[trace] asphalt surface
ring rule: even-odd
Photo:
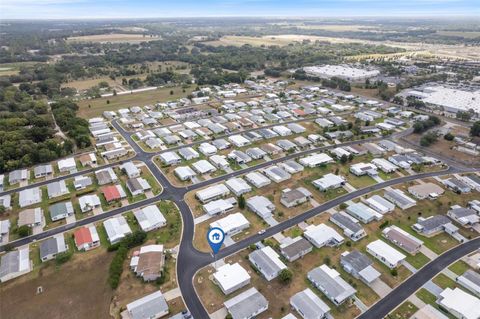
[[[193,281],[196,272],[214,261],[212,254],[198,251],[193,245],[194,231],[194,220],[192,212],[184,200],[184,196],[187,192],[265,167],[290,159],[337,147],[376,141],[386,138],[396,139],[410,134],[411,130],[393,134],[391,137],[373,138],[357,141],[351,141],[340,144],[315,148],[293,154],[215,178],[185,187],[178,187],[172,184],[153,162],[153,157],[163,152],[198,144],[197,142],[154,153],[145,152],[131,139],[131,132],[126,131],[113,120],[112,124],[135,151],[137,155],[125,161],[135,160],[144,162],[163,187],[162,191],[159,195],[100,214],[83,219],[71,224],[59,226],[41,233],[11,242],[10,246],[17,247],[61,233],[82,226],[103,220],[161,200],[171,200],[176,203],[181,213],[183,224],[183,231],[177,261],[177,279],[185,303],[188,309],[195,318],[208,318],[208,314],[202,304],[194,288]],[[262,234],[256,234],[221,250],[217,255],[217,259],[223,258],[233,254],[255,243],[272,236],[303,221],[337,206],[342,203],[373,191],[397,184],[423,178],[463,172],[465,168],[452,165],[447,169],[439,172],[432,172],[408,176],[390,180],[362,189],[349,193],[318,206],[268,229]],[[387,314],[419,287],[450,263],[480,246],[480,238],[460,245],[442,255],[395,289],[391,294],[394,298],[384,298],[359,317],[361,318],[381,318]],[[35,184],[35,186],[45,185],[53,181],[68,178],[103,168],[120,164],[116,162],[97,168],[87,170]],[[34,185],[28,187],[13,189],[0,194],[15,192]],[[250,131],[274,126],[278,124],[246,130]],[[4,251],[4,246],[0,246],[0,251]],[[225,136],[240,134],[236,132]],[[296,120],[291,122],[300,122],[303,120]]]

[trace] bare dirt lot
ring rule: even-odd
[[[113,254],[107,254],[99,250],[98,252],[94,252],[75,255],[70,262],[59,267],[51,265],[45,269],[41,269],[36,278],[31,279],[35,272],[0,286],[0,306],[2,318],[17,319],[58,319],[109,318],[109,309],[112,292],[107,282],[108,269]],[[36,294],[38,286],[43,287],[44,293]]]

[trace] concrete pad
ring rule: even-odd
[[[285,236],[283,234],[279,233],[278,233],[274,235],[273,238],[280,243],[281,242],[285,239]]]
[[[408,302],[409,301],[413,304],[418,308],[423,308],[426,304],[415,295],[413,294],[408,298]]]
[[[404,260],[400,263],[404,266],[410,271],[413,273],[416,273],[417,271],[418,270],[409,263],[405,260]]]
[[[430,280],[422,286],[424,288],[429,292],[438,297],[443,290],[443,289],[434,283]]]
[[[431,260],[433,260],[438,257],[438,254],[437,254],[428,248],[423,245],[422,245],[420,249],[420,252],[424,254],[426,256]]]
[[[266,222],[271,226],[273,226],[278,225],[278,221],[275,220],[273,216],[272,216],[268,218],[263,219],[266,221],[264,222]]]
[[[306,222],[300,222],[297,226],[303,231],[309,226]]]
[[[75,215],[72,215],[68,217],[64,220],[66,220],[66,224],[76,223],[74,222],[76,222],[76,218]]]
[[[227,235],[227,237],[226,235],[223,243],[226,247],[227,247],[232,245],[236,243],[235,242],[231,237]]]
[[[370,284],[370,286],[375,293],[382,298],[389,294],[392,290],[392,288],[379,278]]]
[[[456,281],[456,280],[458,276],[458,275],[454,273],[454,272],[447,268],[446,268],[441,272],[451,279],[455,281]]]
[[[181,296],[181,293],[179,288],[178,287],[163,293],[163,295],[167,301],[174,299]]]
[[[343,187],[346,191],[350,193],[351,192],[357,191],[355,190],[357,189],[350,184],[349,183],[345,183],[345,185],[343,185]]]
[[[372,176],[373,179],[378,183],[383,183],[384,181],[381,177],[377,175],[378,176]]]
[[[353,297],[354,303],[357,307],[362,313],[366,311],[368,308],[355,294]]]
[[[245,169],[249,167],[247,164],[240,164],[239,166],[243,169]]]
[[[96,207],[98,208],[94,208],[92,211],[94,215],[98,215],[102,213],[103,213],[103,209],[100,207]]]
[[[124,198],[126,199],[122,199],[121,202],[122,208],[124,206],[128,206],[130,204],[128,200],[129,199]]]
[[[205,215],[202,215],[194,219],[194,224],[196,225],[203,222],[208,220],[212,218],[213,216],[207,214],[203,214]]]
[[[147,199],[154,197],[154,195],[152,191],[148,191],[146,192],[145,193]]]
[[[311,198],[310,201],[311,204],[314,208],[320,206],[320,202],[319,204],[315,199]]]

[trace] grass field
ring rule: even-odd
[[[461,37],[464,38],[468,39],[472,39],[480,37],[480,31],[437,31],[436,33],[440,35],[447,36]]]
[[[392,313],[390,315],[388,318],[397,319],[407,319],[411,317],[418,309],[417,307],[410,302],[406,301],[408,302],[405,302],[401,305]]]
[[[185,97],[193,91],[194,87],[186,88],[184,93],[181,87],[169,87],[167,88],[160,88],[155,90],[109,97],[89,100],[82,100],[78,102],[79,107],[78,116],[85,118],[90,118],[101,115],[105,111],[114,111],[123,108],[127,108],[131,106],[142,106],[159,102],[163,102],[177,99]],[[169,94],[171,90],[175,93],[173,95]]]
[[[43,63],[41,62],[16,62],[14,63],[1,63],[0,66],[0,76],[6,76],[15,75],[19,73],[21,67],[28,67],[32,66],[36,64]]]
[[[131,43],[138,42],[151,41],[161,39],[157,36],[154,36],[139,34],[113,33],[109,34],[91,35],[83,36],[71,37],[66,40],[69,42],[98,42],[102,43],[109,42],[127,42]]]

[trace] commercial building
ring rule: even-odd
[[[303,70],[309,75],[314,77],[327,78],[337,77],[349,81],[357,82],[360,81],[365,81],[365,80],[376,76],[380,74],[380,71],[376,70],[370,70],[357,68],[346,65],[326,65],[322,66],[314,66],[304,67]]]

